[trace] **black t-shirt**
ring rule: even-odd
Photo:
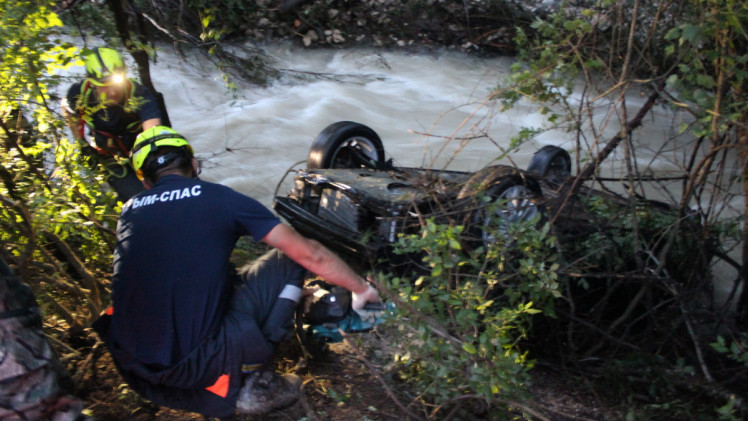
[[[93,131],[103,132],[120,138],[128,151],[131,149],[136,137],[142,130],[142,122],[155,118],[162,119],[162,115],[154,95],[151,90],[133,80],[129,79],[130,91],[125,105],[110,105],[102,108],[99,104],[99,96],[94,86],[86,81],[75,83],[69,88],[66,97],[68,112],[79,115]],[[100,144],[99,138],[107,138],[99,136],[97,140],[97,146],[104,149],[110,149],[109,145]]]
[[[217,329],[227,309],[234,272],[228,260],[238,238],[248,234],[258,241],[265,237],[280,221],[262,204],[225,186],[175,175],[168,175],[161,178],[153,188],[138,195],[125,204],[117,228],[117,243],[114,255],[114,270],[112,292],[113,309],[111,335],[116,347],[141,364],[151,367],[169,367],[181,360]]]

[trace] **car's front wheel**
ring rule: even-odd
[[[541,221],[545,209],[540,202],[542,194],[539,184],[533,177],[512,167],[500,165],[485,168],[472,175],[465,184],[458,195],[458,199],[461,203],[466,229],[463,243],[469,249],[474,249],[491,245],[498,241],[498,236],[509,237],[509,225],[524,221]]]
[[[326,127],[316,138],[309,152],[307,160],[307,168],[312,169],[343,168],[353,169],[362,167],[377,168],[384,164],[384,149],[381,139],[374,130],[362,124],[349,121],[341,121]]]

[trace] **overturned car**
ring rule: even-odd
[[[382,263],[392,268],[418,263],[416,258],[391,253],[399,234],[418,234],[425,220],[433,219],[440,223],[455,222],[466,227],[462,241],[464,247],[470,249],[493,242],[496,230],[484,230],[489,222],[503,226],[519,221],[542,221],[544,212],[540,179],[556,184],[570,175],[571,161],[567,152],[557,147],[545,147],[536,153],[527,170],[505,165],[493,165],[476,172],[466,172],[399,167],[386,160],[381,139],[371,128],[357,122],[341,121],[328,126],[319,134],[310,148],[306,169],[296,172],[292,189],[286,196],[275,196],[274,209],[298,231],[319,241],[338,252],[350,263],[360,268],[373,268]]]
[[[311,147],[305,169],[295,171],[293,186],[286,195],[275,195],[274,209],[297,230],[333,249],[359,270],[386,270],[402,274],[428,270],[422,259],[426,255],[395,253],[399,234],[421,234],[428,220],[463,227],[459,240],[463,249],[469,251],[511,239],[509,226],[520,221],[540,225],[549,220],[556,241],[554,247],[555,256],[563,297],[557,304],[558,319],[548,319],[538,334],[538,338],[557,338],[555,333],[566,332],[558,350],[563,355],[569,348],[562,343],[571,343],[574,350],[596,349],[613,344],[611,352],[618,351],[621,342],[632,341],[647,347],[668,342],[683,332],[668,326],[680,314],[679,301],[672,298],[675,291],[695,303],[708,291],[708,266],[715,249],[710,233],[701,227],[700,218],[668,205],[637,196],[623,197],[606,189],[593,189],[571,175],[571,158],[565,150],[550,145],[536,151],[526,170],[504,165],[492,165],[475,172],[466,172],[397,167],[385,159],[381,140],[373,130],[359,123],[343,121],[329,126],[319,134]],[[519,283],[527,282],[525,277],[512,276],[511,267],[506,267],[506,278]],[[544,343],[541,348],[550,350],[554,344]]]

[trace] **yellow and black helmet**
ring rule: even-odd
[[[138,135],[134,143],[131,153],[131,162],[133,167],[136,171],[138,178],[143,179],[143,174],[142,167],[149,155],[160,147],[182,147],[186,149],[190,157],[194,155],[192,148],[184,137],[174,130],[169,127],[163,126],[157,126],[144,131]],[[167,163],[165,157],[165,162],[159,164],[161,166]]]
[[[96,47],[86,56],[84,60],[88,78],[92,84],[99,86],[103,86],[121,83],[126,79],[126,68],[123,60],[120,54],[115,50],[103,47]]]

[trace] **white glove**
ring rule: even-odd
[[[352,308],[359,316],[363,322],[373,323],[376,319],[376,318],[381,316],[382,312],[381,310],[365,310],[364,308],[367,303],[381,303],[381,298],[375,289],[370,284],[367,289],[362,293],[358,294],[354,292],[352,295]]]
[[[368,302],[377,303],[381,302],[381,298],[375,289],[369,284],[367,289],[363,292],[359,294],[354,292],[352,294],[352,308],[355,310],[362,310]]]

